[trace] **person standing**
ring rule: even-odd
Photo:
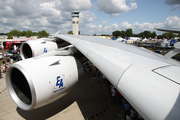
[[[133,107],[130,111],[130,115],[133,120],[137,119],[136,118],[136,114],[137,114],[134,108]]]
[[[116,105],[116,91],[114,87],[113,87],[111,91],[112,95],[112,99],[113,105]]]
[[[3,57],[2,61],[4,65],[5,63],[5,59]]]
[[[108,80],[107,82],[107,86],[109,94],[109,100],[111,100],[112,99],[111,90],[112,87],[110,86],[112,86],[110,82]]]
[[[118,103],[120,105],[122,105],[122,101],[123,97],[119,91],[117,91]]]
[[[96,74],[94,70],[93,75],[94,83],[96,79]]]
[[[126,101],[124,97],[122,100],[122,104],[121,108],[122,112],[121,116],[124,117],[125,117],[125,107]]]
[[[4,66],[5,70],[5,74],[7,70],[7,68],[6,63]]]
[[[129,112],[130,114],[131,106],[128,101],[126,101],[125,106],[125,119],[127,114],[128,116]]]
[[[7,60],[8,66],[10,64],[10,60],[8,56]]]
[[[2,78],[1,69],[0,70],[0,78]]]
[[[100,83],[100,71],[99,70],[97,71],[98,83]]]
[[[13,64],[13,59],[11,57],[11,64]]]
[[[113,106],[116,104],[115,99],[116,95],[116,91],[114,87],[113,86],[111,90],[112,102],[112,106],[111,110],[114,110]]]
[[[102,76],[103,82],[103,86],[105,86],[106,81],[106,77],[104,75]]]
[[[86,68],[87,76],[90,76],[90,70],[88,65]]]

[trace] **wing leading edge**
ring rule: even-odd
[[[122,44],[105,39],[97,38],[96,37],[80,36],[54,35],[64,40],[75,46],[78,50],[92,62],[106,77],[117,89],[145,119],[180,119],[179,111],[180,113],[180,96],[179,98],[180,85],[177,83],[180,83],[180,79],[176,76],[180,74],[179,63],[169,58],[159,55],[153,53],[153,52],[149,51],[129,45]]]

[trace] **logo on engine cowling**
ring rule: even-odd
[[[61,80],[59,75],[57,78],[56,86],[58,86],[60,87],[58,88],[63,87],[63,80],[62,78]]]
[[[46,49],[45,47],[43,52],[46,53],[47,53],[47,47]]]
[[[53,93],[55,93],[61,90],[65,89],[65,87],[63,87],[63,85],[64,75],[60,75],[62,76],[57,76],[55,83],[55,85]]]

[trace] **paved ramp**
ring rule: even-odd
[[[89,119],[100,120],[119,120],[118,115],[119,114],[121,110],[119,105],[114,106],[114,110],[112,112],[110,109],[112,105],[112,101],[108,99],[108,92],[107,88],[101,85],[96,81],[95,83],[92,79],[92,77],[82,76],[80,80],[75,88],[69,93],[63,97],[56,101],[46,106],[30,111],[25,111],[17,107],[10,97],[6,88],[5,80],[4,78],[0,79],[0,84],[3,88],[3,90],[0,94],[0,120],[25,120],[23,119],[32,120],[36,120],[34,119],[42,120],[46,119],[51,120],[85,120]]]

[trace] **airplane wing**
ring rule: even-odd
[[[88,37],[80,36],[74,37],[63,35],[55,35],[64,40],[65,40],[73,45],[91,61],[107,78],[123,95],[135,108],[145,119],[168,119],[172,117],[176,118],[180,117],[176,112],[180,110],[176,105],[180,103],[179,99],[180,81],[178,75],[180,69],[179,66],[180,64],[170,59],[154,54],[149,51],[142,50],[141,48],[138,48],[131,45],[122,44],[118,44],[110,40],[101,39],[92,37]]]
[[[119,44],[110,40],[103,39],[91,37],[77,36],[77,37],[62,35],[55,35],[58,37],[72,44],[92,62],[106,77],[117,89],[131,104],[145,119],[171,119],[173,116],[173,119],[180,117],[177,113],[180,112],[180,108],[178,105],[180,102],[179,92],[180,88],[180,80],[178,76],[180,70],[179,66],[180,64],[172,60],[160,55],[154,54],[152,52],[141,49],[143,48],[138,48],[131,45],[123,44]]]
[[[106,77],[113,85],[130,103],[143,117],[145,119],[154,119],[152,120],[161,119],[180,119],[180,94],[179,96],[180,88],[180,81],[179,77],[180,71],[180,63],[164,56],[157,54],[143,48],[139,48],[131,45],[118,43],[107,39],[93,37],[91,36],[74,36],[53,34],[62,41],[65,41],[72,45],[71,47],[73,48],[71,52],[75,49],[79,51],[95,65]],[[67,66],[71,66],[71,69],[67,69],[71,72],[74,68],[72,57],[68,56],[59,57],[52,52],[53,57],[33,58],[28,59],[17,63],[11,66],[8,70],[6,76],[6,81],[8,88],[10,94],[15,103],[23,109],[28,110],[35,108],[36,105],[42,106],[44,103],[42,101],[46,100],[46,104],[50,98],[61,94],[59,93],[67,88],[69,83],[62,82],[68,76],[68,80],[73,78],[70,76],[75,76],[73,71],[73,75],[67,75],[64,73],[63,75],[57,76],[60,72],[66,72],[66,68],[62,71],[61,69],[67,67],[62,64],[67,62]],[[53,82],[48,80],[48,82],[43,84],[44,90],[42,94],[42,82],[39,87],[40,80],[39,76],[35,76],[34,71],[30,69],[32,65],[37,66],[38,71],[36,71],[38,75],[43,75],[42,81],[54,75],[58,78]],[[21,98],[14,95],[14,94],[18,94],[13,89],[13,85],[15,85],[14,89],[19,88],[22,93],[29,99],[23,100],[26,98]],[[22,88],[16,81],[15,76],[18,76],[22,78],[22,82],[27,81],[25,84],[26,88]],[[50,89],[48,84],[55,83],[55,86]],[[51,72],[46,74],[46,69],[50,69],[53,73]],[[53,95],[49,92],[53,89]],[[60,66],[62,66],[57,69],[54,68]],[[58,71],[57,75],[54,72]],[[45,91],[47,95],[43,94]],[[49,66],[47,68],[43,66]]]
[[[180,31],[176,30],[165,29],[153,28],[159,31],[167,32],[176,33],[180,34]]]

